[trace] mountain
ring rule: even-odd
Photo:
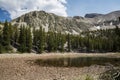
[[[91,19],[94,19],[90,21],[93,21],[93,23],[97,24],[97,23],[103,23],[103,22],[107,22],[107,21],[117,21],[120,16],[120,10],[117,11],[114,11],[107,14],[97,14],[95,15],[96,16],[91,18]],[[94,14],[89,14],[90,15],[89,18],[90,18],[90,16],[94,15]],[[87,14],[86,14],[87,15]],[[88,16],[87,17],[88,17]]]
[[[115,11],[101,16],[95,17],[95,19],[99,19],[98,20],[99,24],[101,22],[112,21],[116,21],[120,16],[120,11]]]
[[[118,26],[119,24],[119,20],[118,20],[120,16],[120,11],[116,11],[106,14],[102,15],[104,14],[92,14],[86,15],[86,17],[77,16],[71,17],[66,17],[58,16],[54,14],[50,13],[46,13],[45,11],[35,11],[28,13],[21,16],[13,20],[12,19],[12,23],[13,25],[18,27],[23,26],[29,26],[29,27],[38,29],[41,25],[45,30],[46,32],[51,31],[53,31],[65,33],[78,34],[83,31],[92,30],[104,29],[108,29],[115,28],[117,24]],[[90,18],[91,17],[93,18]]]
[[[76,19],[78,18],[64,17],[58,16],[54,14],[50,13],[46,13],[45,11],[34,11],[29,13],[28,13],[24,15],[21,15],[23,16],[17,18],[12,21],[12,24],[19,27],[22,26],[29,26],[33,28],[37,28],[36,29],[40,27],[41,25],[45,30],[46,32],[51,31],[49,30],[54,31],[66,33],[78,34],[82,31],[88,30],[91,26],[92,28],[92,26],[89,22],[89,21],[83,18]]]
[[[115,28],[117,24],[118,27],[120,27],[120,11],[114,11],[107,14],[105,14],[99,15],[99,14],[96,16],[92,18],[88,18],[88,19],[91,23],[91,24],[95,25],[88,30],[92,30],[103,29],[108,29]]]
[[[86,13],[85,18],[92,18],[100,16],[104,15],[103,14],[93,13],[89,13],[91,14],[87,14]]]

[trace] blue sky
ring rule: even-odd
[[[120,10],[120,0],[0,0],[0,20],[4,20],[3,21],[6,19],[10,20],[10,18],[13,19],[18,17],[24,14],[32,11],[36,11],[36,10],[38,11],[43,10],[47,12],[53,13],[61,16],[83,16],[88,13],[98,13],[105,14],[113,11]]]
[[[105,14],[113,11],[120,10],[120,0],[67,0],[67,12],[69,16],[75,16],[76,15],[83,16],[87,13],[100,13]]]
[[[0,9],[0,21],[2,21],[2,22],[6,20],[10,21],[11,19],[10,18],[10,14],[5,10]]]

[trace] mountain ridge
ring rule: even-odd
[[[104,15],[105,14],[93,13],[88,13],[90,14],[85,14],[85,16],[83,17],[88,18],[93,18]]]
[[[120,16],[120,11],[116,11],[106,14],[99,14],[92,18],[87,18],[79,16],[70,17],[66,17],[58,16],[52,13],[48,13],[44,11],[33,11],[29,13],[27,13],[25,14],[13,20],[12,19],[12,24],[15,26],[19,26],[17,27],[24,26],[31,26],[29,27],[38,29],[41,25],[45,30],[46,32],[51,31],[61,32],[65,33],[78,34],[83,31],[94,30],[100,29],[104,29],[115,28],[116,25],[119,25],[118,19]]]
[[[92,25],[88,23],[84,23],[84,19],[79,19],[64,17],[59,16],[49,13],[44,12],[46,11],[35,11],[31,12],[21,16],[22,17],[19,17],[13,20],[12,23],[13,25],[21,27],[19,26],[29,26],[33,28],[33,27],[38,28],[41,26],[46,29],[44,30],[47,32],[50,30],[59,32],[68,33],[74,33],[78,34],[83,30],[87,30],[88,28],[88,27],[92,26]]]

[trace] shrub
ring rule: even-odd
[[[91,76],[87,75],[85,80],[93,80],[93,78]]]
[[[0,43],[0,55],[2,53],[3,49],[2,50],[2,45]]]

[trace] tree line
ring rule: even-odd
[[[17,49],[18,52],[25,53],[25,52],[27,53],[34,52],[38,53],[49,52],[81,52],[119,52],[120,50],[120,27],[119,29],[117,25],[115,29],[100,30],[94,31],[87,31],[83,32],[78,35],[66,34],[64,34],[60,32],[51,31],[45,32],[41,25],[39,29],[32,28],[32,29],[28,26],[29,27],[21,26],[20,28],[14,27],[9,23],[6,21],[3,28],[0,32],[0,53],[11,52],[12,52],[14,48]]]

